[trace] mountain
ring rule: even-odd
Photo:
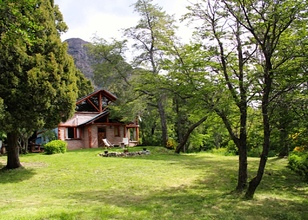
[[[91,59],[88,53],[88,49],[87,49],[86,45],[90,43],[79,38],[71,38],[64,41],[68,44],[68,54],[69,54],[73,57],[76,67],[84,74],[86,78],[91,79],[89,80],[93,79],[93,70],[91,66]]]

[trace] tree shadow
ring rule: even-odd
[[[67,210],[67,211],[55,214],[52,214],[44,216],[44,219],[51,219],[68,220],[83,219],[85,218],[76,218],[76,216],[79,217],[77,216],[82,216],[84,212],[82,210],[78,211]]]
[[[219,163],[215,157],[207,156],[198,157],[197,155],[187,155],[170,155],[167,161],[165,157],[153,156],[129,157],[123,158],[126,160],[163,160],[171,164],[180,169],[183,167],[193,169],[201,169],[204,171],[200,178],[193,183],[188,185],[182,185],[162,190],[152,189],[141,189],[131,188],[128,186],[126,190],[120,189],[90,189],[86,191],[70,193],[63,196],[87,204],[101,204],[101,208],[93,207],[93,212],[99,212],[100,209],[108,209],[108,207],[119,207],[129,213],[134,213],[135,219],[143,219],[144,215],[151,219],[172,219],[176,218],[181,219],[308,219],[308,200],[304,201],[308,193],[305,189],[301,191],[298,186],[308,187],[303,183],[299,183],[299,177],[292,173],[287,168],[279,170],[272,170],[268,173],[266,173],[256,193],[256,198],[253,200],[243,200],[242,194],[229,193],[235,188],[237,180],[237,166],[234,162],[234,158],[226,159],[223,163]],[[110,218],[113,219],[121,218],[118,213],[113,213]],[[270,162],[274,163],[279,160],[271,158]],[[268,196],[267,192],[271,192],[276,191]],[[214,159],[218,163],[213,163]]]
[[[101,204],[101,208],[108,209],[108,207],[119,207],[129,213],[134,213],[135,219],[142,219],[144,215],[153,219],[172,219],[176,218],[181,219],[268,219],[307,219],[308,215],[308,210],[306,209],[308,202],[274,198],[260,199],[252,201],[244,201],[236,195],[227,193],[221,188],[212,189],[204,184],[207,180],[202,180],[191,186],[180,186],[158,191],[149,189],[146,193],[139,194],[138,191],[122,190],[90,190],[82,192],[76,192],[65,196],[85,204]],[[115,216],[111,216],[111,218],[117,218],[118,213],[114,213]],[[267,207],[274,207],[271,210]],[[93,209],[99,209],[94,206]]]
[[[28,179],[32,178],[36,173],[34,169],[30,168],[31,169],[22,167],[15,169],[6,169],[5,166],[1,165],[0,170],[0,176],[1,174],[0,183],[1,184],[16,183],[21,182]]]

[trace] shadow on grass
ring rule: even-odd
[[[37,173],[33,170],[35,169],[30,169],[22,167],[15,169],[9,170],[4,167],[1,167],[0,172],[1,177],[0,180],[0,184],[16,183],[21,182],[25,180],[29,179],[35,175]]]
[[[47,216],[46,215],[44,219],[52,219],[67,220],[71,220],[82,219],[80,218],[76,218],[76,216],[83,216],[81,215],[85,212],[81,211],[69,211],[60,213],[56,214],[52,214]],[[85,218],[81,218],[83,219],[85,219]]]
[[[266,173],[256,193],[256,199],[248,201],[242,200],[242,195],[236,194],[231,194],[230,191],[235,188],[237,180],[237,166],[235,158],[228,158],[221,163],[217,158],[209,156],[187,155],[171,155],[166,161],[166,157],[161,157],[155,155],[130,157],[124,158],[131,161],[138,160],[163,160],[175,166],[170,169],[179,168],[202,169],[203,174],[194,183],[187,185],[182,185],[162,190],[150,189],[141,189],[131,188],[128,186],[126,190],[120,189],[112,189],[100,190],[90,189],[87,191],[77,192],[64,195],[64,197],[69,198],[84,204],[94,204],[90,207],[94,213],[108,213],[110,219],[223,219],[308,219],[308,209],[307,191],[305,188],[301,193],[300,186],[307,187],[304,183],[299,183],[299,178],[288,169],[275,169],[275,164],[281,160],[273,159],[269,160],[268,168],[270,171]],[[125,215],[116,211],[114,207],[125,211]],[[253,163],[258,163],[258,160],[254,160]],[[100,208],[96,206],[100,203]],[[126,215],[134,216],[130,218]]]
[[[93,206],[94,212],[104,209],[108,210],[110,208],[109,217],[114,218],[120,218],[119,213],[113,212],[111,207],[119,207],[127,213],[134,213],[135,219],[226,219],[307,219],[308,215],[307,202],[292,200],[272,198],[250,201],[244,201],[234,195],[226,194],[221,188],[212,189],[204,186],[203,181],[192,186],[184,186],[176,187],[160,191],[151,191],[151,189],[145,194],[127,189],[127,191],[111,190],[91,190],[83,192],[78,192],[67,196],[85,204],[101,204],[101,209]]]

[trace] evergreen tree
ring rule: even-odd
[[[72,59],[67,53],[67,49],[66,44],[61,42],[60,34],[68,29],[63,21],[62,16],[57,5],[54,5],[54,0],[23,0],[19,1],[9,0],[4,3],[0,3],[0,48],[1,52],[0,57],[0,96],[3,100],[4,112],[4,116],[2,120],[0,117],[0,127],[4,128],[7,134],[7,149],[8,155],[6,168],[11,169],[17,168],[21,166],[19,159],[19,151],[17,142],[20,130],[32,131],[44,128],[55,128],[60,121],[64,121],[72,115],[74,111],[77,96],[76,75],[75,77],[76,70]]]

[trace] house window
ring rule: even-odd
[[[80,138],[80,133],[78,128],[74,127],[68,127],[66,130],[66,138],[69,139],[76,139]]]
[[[120,126],[114,126],[114,136],[116,137],[120,137]]]

